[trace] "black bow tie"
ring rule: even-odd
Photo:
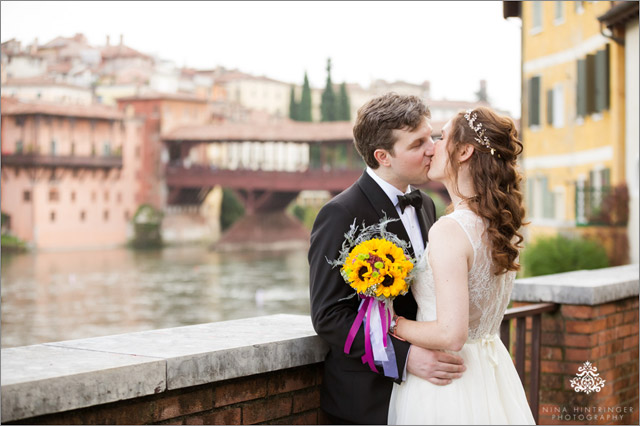
[[[422,198],[420,190],[417,189],[405,195],[398,196],[398,200],[401,213],[404,213],[405,208],[410,205],[414,206],[416,210],[420,209],[422,206]]]

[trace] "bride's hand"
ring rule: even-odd
[[[441,351],[436,351],[412,345],[410,349],[407,364],[407,371],[436,385],[446,385],[451,383],[453,379],[460,378],[466,369],[462,358],[456,355]]]

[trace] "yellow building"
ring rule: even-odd
[[[627,139],[625,128],[625,55],[624,32],[600,22],[605,14],[611,15],[614,8],[623,9],[627,19],[638,21],[638,2],[582,1],[526,1],[522,2],[504,2],[504,17],[520,16],[522,23],[522,127],[521,136],[525,147],[522,163],[526,178],[526,195],[528,218],[531,222],[528,231],[530,241],[538,235],[569,231],[588,234],[598,234],[598,225],[616,222],[611,196],[614,187],[627,182],[626,143],[639,143]]]

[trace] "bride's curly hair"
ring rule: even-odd
[[[478,114],[473,126],[481,125],[489,142],[490,148],[476,139],[483,140],[470,125],[463,112],[458,113],[452,120],[448,146],[449,166],[454,182],[458,181],[459,163],[455,155],[465,144],[471,144],[474,148],[474,153],[469,160],[469,168],[472,179],[475,196],[469,204],[469,208],[475,213],[488,221],[488,236],[492,246],[492,258],[494,262],[496,275],[509,271],[517,271],[521,268],[517,261],[523,237],[519,230],[523,224],[525,213],[521,188],[522,176],[518,171],[516,162],[524,147],[519,139],[515,124],[509,117],[499,115],[487,107],[476,107],[470,114]],[[457,195],[461,195],[456,187]]]

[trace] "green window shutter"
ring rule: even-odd
[[[611,182],[610,177],[610,169],[608,168],[601,170],[602,175],[601,180],[602,178],[602,185],[603,187],[607,187],[610,186]]]
[[[596,78],[595,54],[589,54],[586,58],[586,103],[587,113],[590,114],[596,112],[595,91],[596,82]]]
[[[609,88],[609,45],[607,44],[605,49],[603,49],[597,52],[595,58],[595,109],[599,112],[609,109],[609,95],[610,97]]]
[[[583,117],[587,115],[586,100],[586,60],[582,59],[577,61],[577,95],[576,99],[577,105],[577,116]]]
[[[538,125],[540,124],[540,76],[535,76],[537,77],[532,77],[529,81],[529,126]]]
[[[553,89],[550,89],[546,91],[547,97],[547,111],[546,109],[547,122],[548,126],[553,124]]]

